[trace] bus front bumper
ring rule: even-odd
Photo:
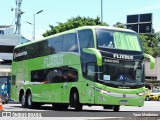
[[[97,92],[95,95],[96,95],[96,101],[95,99],[96,104],[101,104],[106,105],[104,104],[109,105],[118,105],[133,106],[143,106],[144,104],[144,96],[142,96],[144,95],[140,96],[136,94],[125,94],[117,93],[111,94],[113,93],[108,94],[102,93]]]

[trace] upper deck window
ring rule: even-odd
[[[99,49],[100,48],[110,48],[125,50],[138,51],[142,51],[141,47],[137,34],[135,33],[130,32],[116,31],[101,29],[96,29],[97,41]]]
[[[84,29],[86,30],[79,30],[78,33],[79,40],[80,46],[80,50],[82,53],[82,49],[85,48],[93,48],[94,46],[94,40],[92,30],[88,29]]]

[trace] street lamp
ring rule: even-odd
[[[30,22],[27,21],[25,22],[31,25],[34,25]]]
[[[101,23],[103,23],[103,0],[101,0]]]
[[[25,22],[33,26],[33,23],[27,21]],[[32,39],[34,39],[33,34],[33,29],[32,32]]]
[[[42,10],[39,11],[33,15],[33,40],[35,40],[35,15],[39,14],[40,13],[44,11]]]

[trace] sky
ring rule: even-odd
[[[41,39],[43,34],[46,30],[50,30],[49,24],[50,25],[56,26],[58,21],[59,22],[65,22],[72,17],[77,17],[78,15],[82,17],[87,17],[96,18],[97,16],[101,17],[101,0],[22,0],[22,6],[21,8],[24,13],[21,18],[21,30],[22,36],[23,36],[28,39],[32,39],[33,31],[33,26],[27,23],[27,21],[31,23],[33,23],[33,15],[38,12],[38,11],[43,10],[43,12],[35,16],[35,38],[37,39]],[[153,14],[153,27],[156,31],[160,31],[160,0],[103,0],[103,22],[105,22],[111,26],[112,26],[118,22],[126,23],[126,16],[129,15],[151,13]],[[8,25],[15,24],[14,17],[15,19],[15,11],[11,11],[11,8],[16,8],[16,5],[15,0],[1,0],[1,4],[0,11],[1,11],[0,18],[0,25]]]

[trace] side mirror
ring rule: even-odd
[[[150,60],[150,69],[154,69],[155,65],[155,60],[151,55],[144,53],[144,57],[151,59]]]
[[[95,55],[97,60],[97,64],[98,66],[102,66],[102,55],[101,54],[97,49],[93,48],[83,48],[83,52],[90,53],[90,54],[94,54]]]

